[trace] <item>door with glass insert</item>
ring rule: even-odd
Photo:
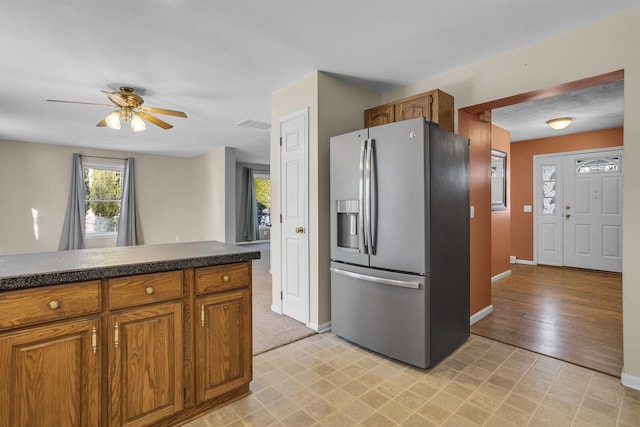
[[[536,261],[541,264],[564,266],[620,272],[622,264],[622,150],[613,150],[588,153],[571,153],[555,156],[539,156],[534,159],[534,187],[536,234]]]
[[[603,152],[587,155],[578,155],[566,156],[564,160],[564,200],[563,204],[564,258],[564,265],[574,267],[621,272],[622,262],[622,156],[620,151],[614,152]]]

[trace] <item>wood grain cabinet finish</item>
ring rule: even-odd
[[[251,312],[250,293],[249,288],[244,289],[217,293],[197,298],[195,306],[199,308],[200,318],[195,326],[196,330],[196,398],[198,403],[217,397],[250,382],[252,374]]]
[[[454,98],[450,95],[439,90],[433,90],[428,92],[423,93],[369,109],[365,111],[365,127],[370,127],[388,123],[421,117],[438,124],[440,128],[453,132],[454,128]]]
[[[251,283],[250,268],[246,263],[239,263],[226,265],[209,267],[196,269],[195,273],[196,291],[198,295],[214,292],[228,290],[240,287],[247,287]]]
[[[92,281],[83,283],[65,284],[34,289],[18,290],[0,294],[0,331],[16,327],[37,324],[47,321],[63,319],[101,312],[100,281]]]
[[[395,113],[396,109],[394,103],[381,105],[367,110],[365,110],[365,128],[386,124],[391,123],[396,121],[395,117]]]
[[[238,263],[98,280],[0,293],[0,426],[82,426],[167,426],[180,425],[224,403],[248,394],[252,373],[251,287],[251,261]]]
[[[126,311],[109,318],[109,410],[109,425],[134,427],[150,425],[181,410],[183,406],[183,383],[182,379],[183,353],[182,330],[182,302],[156,304]]]
[[[69,321],[61,321],[46,325],[0,334],[0,426],[25,427],[76,426],[91,427],[99,425],[100,409],[100,386],[102,350],[99,345],[100,331],[100,318],[97,316],[89,318]]]

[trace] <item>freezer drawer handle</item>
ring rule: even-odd
[[[420,283],[418,282],[397,280],[377,277],[352,272],[332,267],[330,269],[331,272],[349,277],[363,280],[387,285],[400,287],[414,289],[420,289]]]

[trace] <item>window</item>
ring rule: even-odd
[[[576,168],[575,173],[578,174],[603,173],[610,172],[620,172],[620,156],[614,156],[614,157],[591,159],[581,159],[575,161]]]
[[[271,184],[269,175],[254,173],[254,183],[256,195],[258,222],[258,226],[271,226],[270,210],[271,200],[270,196]]]
[[[120,165],[101,165],[84,163],[83,167],[83,171],[85,195],[85,232],[87,236],[113,235],[117,234],[117,230],[120,213],[122,186],[122,178],[124,167]]]
[[[554,215],[556,211],[556,164],[550,164],[548,165],[542,165],[542,173],[543,209],[542,213],[548,215]]]

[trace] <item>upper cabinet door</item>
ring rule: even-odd
[[[391,123],[396,121],[395,116],[395,106],[394,102],[389,104],[386,104],[366,110],[365,111],[365,128]]]
[[[407,98],[396,103],[395,113],[396,121],[401,121],[419,117],[423,117],[432,122],[433,112],[433,97],[431,93],[425,93],[413,97]]]

